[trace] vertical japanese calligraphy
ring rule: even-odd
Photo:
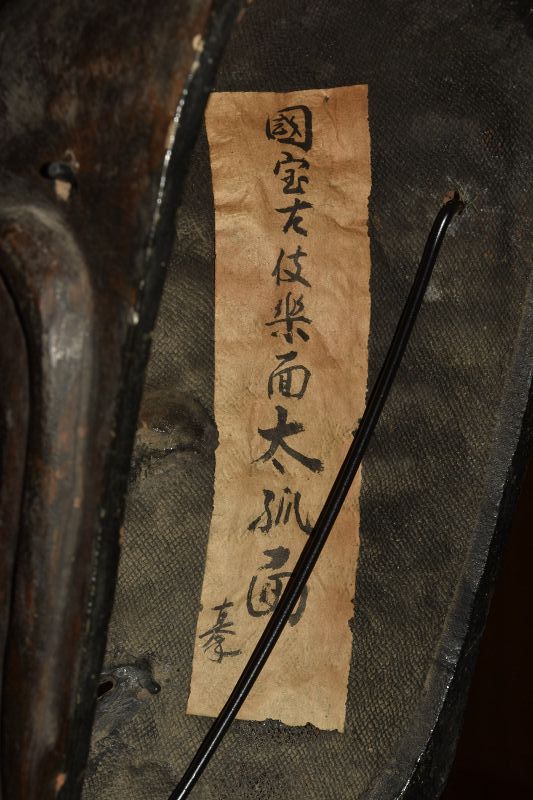
[[[216,251],[215,344],[215,413],[220,442],[216,457],[215,498],[195,647],[188,713],[214,716],[220,710],[278,601],[343,459],[364,404],[366,390],[370,260],[367,227],[370,163],[366,86],[288,93],[221,93],[212,95],[206,116],[214,188]],[[359,518],[357,482],[349,496],[312,577],[292,615],[290,622],[239,716],[248,719],[275,718],[292,725],[313,724],[319,728],[343,730],[352,639],[349,621],[353,618]]]

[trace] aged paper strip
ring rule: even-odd
[[[220,441],[216,457],[215,498],[195,647],[188,713],[215,716],[220,710],[266,624],[339,469],[364,406],[367,378],[367,346],[370,310],[369,284],[370,266],[367,211],[370,182],[370,151],[366,85],[288,93],[217,93],[211,97],[206,116],[214,190],[216,251],[215,412]],[[359,483],[353,487],[302,599],[244,707],[239,718],[258,720],[272,718],[293,726],[311,723],[319,728],[343,730],[352,644],[351,621],[359,540]]]

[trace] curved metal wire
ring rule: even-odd
[[[222,710],[208,732],[179,783],[168,800],[184,800],[192,790],[248,695],[283,630],[311,574],[351,486],[391,388],[415,322],[436,260],[448,226],[455,214],[464,210],[464,204],[456,193],[453,198],[442,206],[436,217],[427,240],[415,278],[378,377],[369,397],[361,422],[315,526],[304,547],[284,591],[249,660]]]

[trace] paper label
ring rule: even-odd
[[[214,188],[216,253],[215,415],[220,441],[216,456],[215,496],[195,648],[188,714],[217,715],[239,676],[281,594],[345,456],[365,403],[370,306],[369,287],[370,264],[367,213],[370,184],[370,151],[366,85],[287,93],[216,93],[210,98],[206,118]],[[349,495],[305,591],[275,649],[238,717],[246,719],[274,718],[292,726],[311,723],[319,728],[343,730],[351,652],[359,520],[358,481]]]

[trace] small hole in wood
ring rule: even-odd
[[[109,678],[102,681],[99,685],[97,691],[97,699],[101,699],[107,694],[115,687],[115,681]]]

